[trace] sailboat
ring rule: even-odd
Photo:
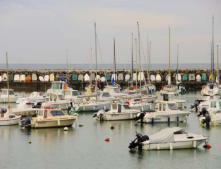
[[[219,89],[218,85],[214,80],[215,75],[214,70],[214,17],[212,17],[212,33],[211,48],[211,78],[208,83],[204,86],[202,86],[201,95],[206,96],[211,96],[218,95],[219,93]]]
[[[77,112],[95,112],[101,110],[99,109],[109,110],[110,108],[110,102],[106,101],[99,101],[98,99],[98,95],[97,78],[96,80],[97,74],[97,36],[96,27],[96,23],[94,23],[95,39],[95,56],[96,62],[95,75],[96,73],[95,78],[95,97],[96,98],[92,97],[86,100],[85,99],[80,103],[79,104],[77,103],[75,104],[75,108]]]
[[[0,126],[7,126],[14,125],[18,125],[20,120],[20,116],[15,115],[12,113],[11,112],[10,106],[10,102],[9,91],[8,93],[8,105],[7,110],[3,108],[0,109]],[[8,77],[8,56],[7,51],[6,54],[6,63],[7,73],[7,77]],[[7,79],[7,86],[8,92],[9,90],[9,78],[8,78]]]

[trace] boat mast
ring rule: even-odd
[[[179,70],[178,72],[179,60],[179,44],[177,44],[177,62],[176,75],[176,83],[178,83],[178,74]]]
[[[131,33],[131,65],[132,67],[131,72],[131,76],[133,77],[134,68],[133,65],[133,33]],[[132,79],[133,79],[134,78],[132,78]]]
[[[141,70],[141,62],[140,49],[140,33],[139,26],[139,22],[137,22],[138,36],[138,54],[139,60],[140,72]],[[140,74],[140,82],[139,80],[140,84],[140,94],[141,92],[141,71]]]
[[[217,45],[217,82],[219,85],[219,45]]]
[[[114,57],[113,58],[114,72],[114,81],[116,81],[116,53],[115,42],[115,38],[113,38],[113,53]]]
[[[147,76],[149,85],[150,83],[150,72],[151,58],[151,41],[147,40],[147,51],[148,49],[147,53],[149,53],[147,55],[148,59],[147,57],[148,62],[147,66],[148,65],[147,75],[148,77]]]
[[[7,91],[8,89],[7,93],[8,107],[8,112],[10,108],[9,92],[9,79],[8,66],[8,54],[6,51],[6,63],[7,77]]]
[[[171,39],[171,36],[170,38],[171,34],[170,36],[171,32],[170,27],[169,28],[169,47],[168,45],[169,49],[169,53],[167,54],[169,54],[169,58],[168,69],[168,86],[172,85],[171,84],[171,77],[170,66],[170,62],[171,48],[171,43],[170,45],[171,41],[170,43]]]
[[[138,56],[137,52],[138,54],[137,49],[137,38],[135,38],[135,42],[136,56],[136,91],[137,93],[138,85]]]
[[[95,35],[94,33],[95,37],[95,85],[96,99],[97,102],[97,38],[96,25],[96,21],[94,24],[94,29],[95,33],[94,31]]]
[[[212,83],[214,80],[214,16],[212,16],[212,35],[211,50],[211,67],[212,79]]]

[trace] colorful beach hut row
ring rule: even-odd
[[[123,73],[116,73],[118,74],[110,73],[105,73],[101,74],[89,73],[81,74],[74,73],[69,75],[70,79],[68,80],[77,81],[85,81],[83,82],[95,81],[95,80],[103,82],[107,81],[111,81],[113,79],[116,81],[127,81],[125,82],[132,81],[137,81],[135,80],[141,81],[139,80],[144,81],[147,77],[147,75],[143,72],[133,73],[133,75],[129,74],[131,73],[126,73],[126,74],[122,72]],[[11,81],[18,82],[29,82],[33,81],[48,82],[59,80],[64,80],[66,79],[64,75],[61,75],[53,73],[42,75],[37,75],[36,73],[28,74],[10,74],[9,72],[9,76],[8,78],[6,73],[4,73],[0,75],[0,82],[9,80]],[[200,82],[203,81],[207,81],[209,78],[206,73],[198,74],[191,73],[189,74],[181,73],[177,75],[173,74],[174,78],[181,82],[192,81]],[[160,82],[168,79],[168,75],[167,74],[164,80],[164,77],[159,73],[155,73],[157,74],[150,74],[150,81],[155,82]]]

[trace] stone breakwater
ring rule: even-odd
[[[136,71],[135,69],[132,75],[131,70],[117,70],[116,73],[112,70],[97,70],[97,74],[95,70],[72,69],[66,70],[54,70],[50,69],[40,70],[19,70],[9,70],[8,77],[6,71],[7,70],[0,70],[0,87],[5,88],[7,84],[7,80],[11,81],[10,82],[10,87],[16,91],[32,92],[33,91],[45,91],[49,88],[52,81],[66,80],[72,88],[80,90],[84,89],[85,86],[90,83],[95,83],[95,79],[96,79],[100,88],[101,88],[107,84],[111,84],[113,79],[124,88],[128,87],[132,82],[135,86],[137,80],[142,82],[142,84],[145,84],[145,79],[147,79],[148,75],[147,71]],[[206,84],[210,77],[210,71],[206,69],[183,69],[178,71],[178,75],[176,77],[176,70],[171,70],[172,79],[172,83],[176,83],[176,79],[189,90],[193,91],[200,90],[202,85]],[[150,79],[151,83],[155,84],[158,90],[164,85],[167,84],[168,70],[152,70],[149,74]]]

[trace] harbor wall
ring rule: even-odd
[[[145,84],[145,78],[146,80],[148,75],[147,71],[142,71],[142,72],[134,70],[133,77],[133,81],[131,78],[131,74],[130,70],[117,70],[116,74],[111,70],[97,70],[97,74],[95,70],[72,69],[66,70],[48,70],[9,70],[9,76],[7,77],[6,70],[0,70],[0,88],[7,88],[7,81],[9,78],[10,87],[16,91],[28,92],[37,91],[46,91],[50,86],[52,81],[67,80],[70,86],[74,89],[81,90],[90,83],[95,83],[95,77],[97,77],[98,84],[100,88],[104,87],[107,83],[110,84],[112,83],[112,79],[115,78],[115,82],[121,85],[121,88],[125,88],[132,84],[136,85],[136,79],[141,80],[142,84]],[[200,90],[202,86],[208,82],[210,74],[210,71],[206,69],[183,69],[178,71],[181,84],[185,86],[188,90],[193,91]],[[167,83],[168,70],[154,70],[149,73],[150,75],[151,83],[155,84],[158,90]],[[176,83],[176,70],[171,70],[172,79],[172,83]]]

